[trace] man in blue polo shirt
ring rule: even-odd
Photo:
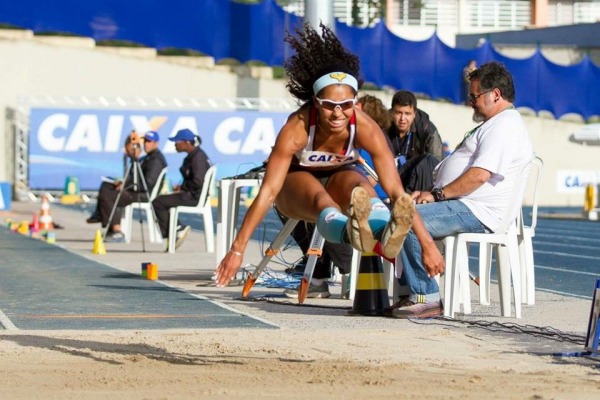
[[[173,185],[173,193],[161,195],[157,196],[152,203],[161,232],[163,238],[168,238],[169,216],[169,209],[173,207],[182,206],[195,206],[198,204],[206,173],[212,164],[205,152],[200,148],[201,138],[188,129],[183,129],[178,131],[174,137],[168,139],[175,142],[175,147],[178,153],[185,152],[187,154],[180,169],[183,178],[183,182],[179,185]],[[177,237],[175,248],[178,248],[183,242],[191,229],[190,227],[178,224]]]

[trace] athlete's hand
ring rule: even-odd
[[[445,268],[445,264],[444,259],[435,243],[422,249],[422,258],[423,264],[429,276],[429,277],[433,277],[444,272]]]
[[[218,287],[223,287],[227,286],[234,277],[237,272],[240,268],[243,260],[243,253],[236,252],[231,249],[224,257],[219,265],[216,269],[215,274],[215,281]]]

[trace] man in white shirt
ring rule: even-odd
[[[474,111],[473,118],[479,125],[467,133],[454,152],[437,165],[434,189],[430,192],[414,192],[412,196],[426,228],[434,239],[440,239],[453,234],[468,232],[482,233],[496,230],[509,203],[513,185],[521,178],[520,173],[533,156],[532,145],[525,125],[519,113],[513,105],[515,94],[512,76],[502,63],[493,62],[483,65],[470,73],[469,103]],[[400,301],[389,309],[390,315],[400,318],[426,318],[441,315],[442,311],[438,284],[423,264],[421,244],[412,230],[405,241],[401,255],[403,274],[399,281],[405,292]]]

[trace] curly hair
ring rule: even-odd
[[[358,102],[362,105],[362,110],[374,120],[380,127],[386,133],[390,127],[392,123],[392,119],[389,111],[384,105],[381,99],[371,95],[365,94],[358,98]]]
[[[358,79],[360,68],[359,58],[346,50],[330,28],[320,23],[321,35],[306,22],[303,30],[296,29],[297,38],[287,32],[284,41],[289,44],[296,54],[286,60],[284,66],[289,80],[286,87],[292,96],[303,101],[311,101],[313,94],[312,86],[317,79],[330,72],[344,72],[350,74]],[[359,80],[359,88],[363,82]]]

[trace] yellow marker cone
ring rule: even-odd
[[[106,254],[106,252],[104,244],[102,235],[101,230],[97,230],[95,236],[92,252],[94,254],[102,255]]]
[[[25,235],[29,235],[29,222],[27,221],[22,221],[17,229],[18,233]]]

